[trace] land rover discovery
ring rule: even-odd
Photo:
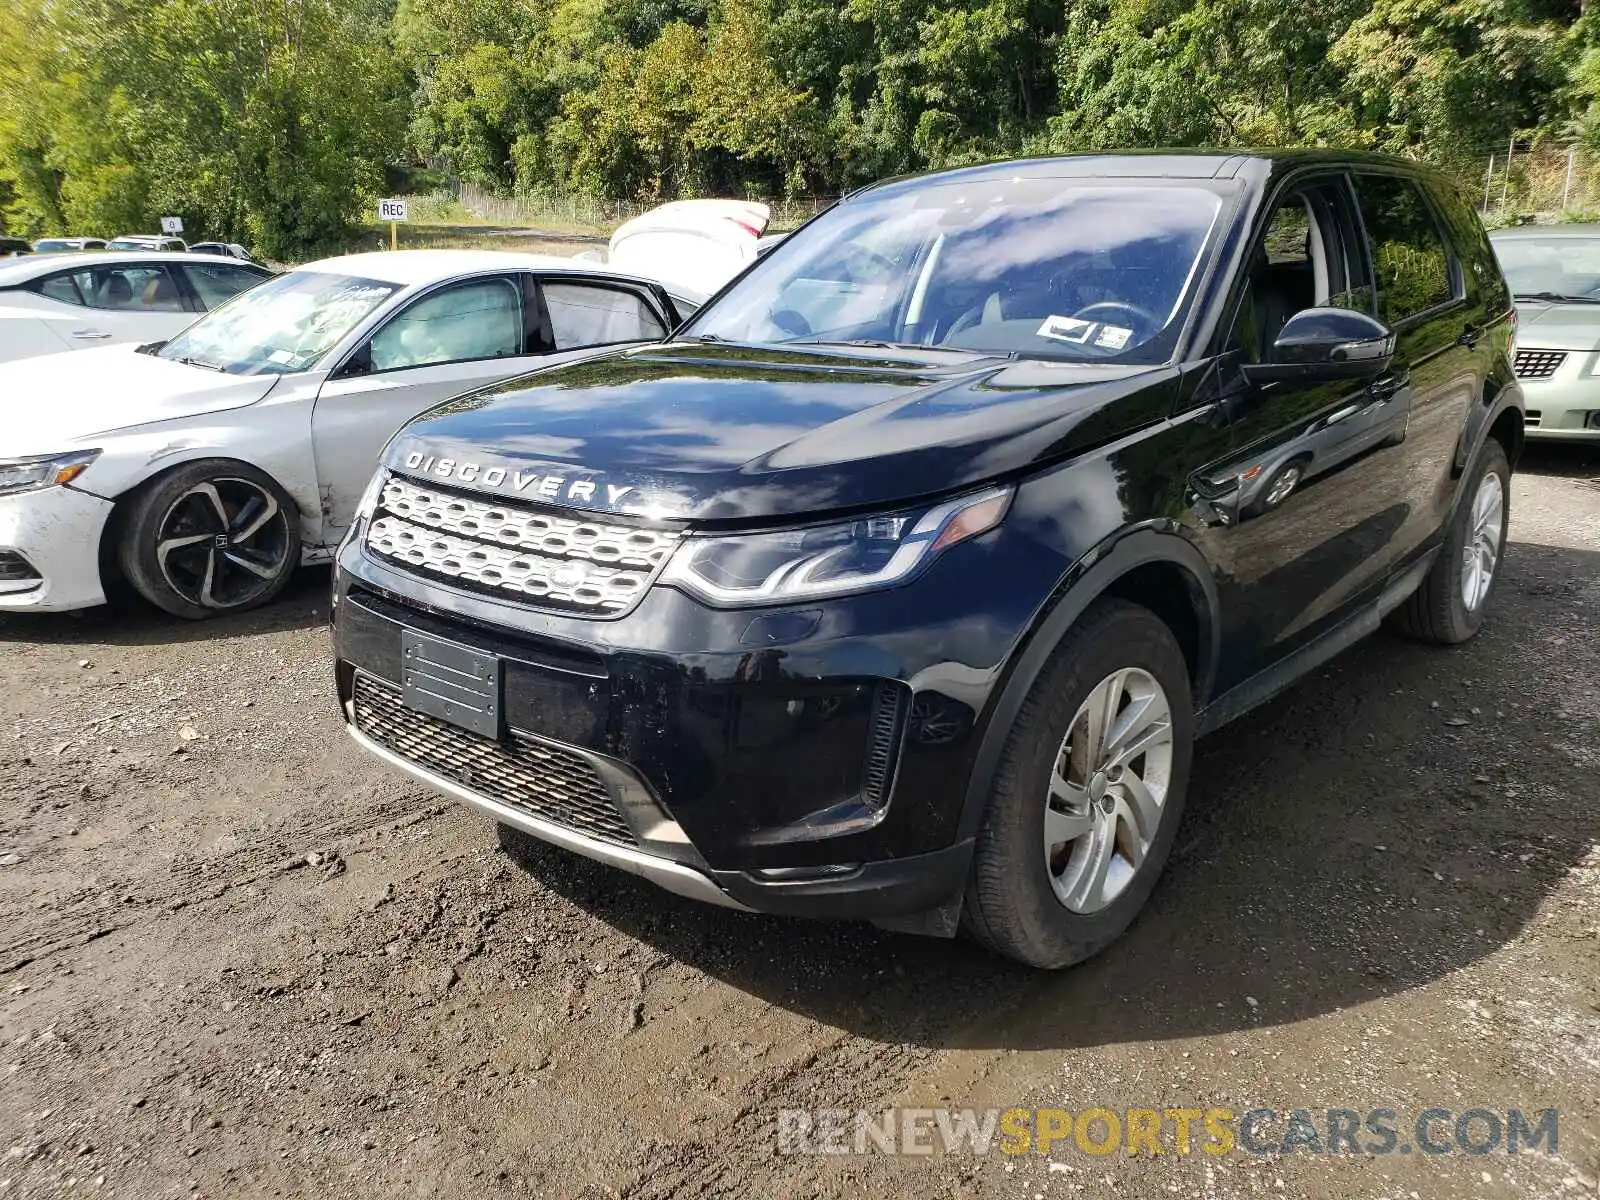
[[[1512,302],[1477,217],[1446,181],[1410,163],[1340,152],[1071,156],[994,164],[889,182],[855,193],[775,246],[667,340],[555,367],[446,402],[395,435],[338,556],[334,619],[338,690],[353,738],[379,758],[492,816],[511,841],[532,835],[702,900],[772,913],[870,919],[895,928],[972,936],[1021,962],[1056,968],[1091,956],[1125,930],[1153,888],[1175,839],[1195,738],[1248,710],[1381,623],[1439,644],[1470,639],[1491,603],[1506,535],[1508,479],[1523,444],[1523,405],[1511,368]]]

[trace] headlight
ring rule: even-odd
[[[0,495],[38,490],[68,483],[79,476],[102,452],[97,449],[61,455],[12,459],[0,459]]]
[[[660,578],[718,606],[779,604],[889,587],[905,581],[944,549],[994,528],[1003,518],[1012,494],[1011,488],[992,488],[921,511],[865,517],[838,523],[778,531],[685,539]]]
[[[376,508],[388,476],[386,469],[380,468],[373,475],[360,499],[351,528],[363,523],[370,518]]]

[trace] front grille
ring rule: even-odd
[[[359,673],[354,679],[353,706],[356,727],[365,735],[410,762],[497,801],[603,841],[630,846],[638,845],[598,771],[586,758],[548,742],[512,732],[508,744],[480,736],[404,706],[398,691]]]
[[[892,788],[894,768],[897,758],[904,722],[905,696],[903,687],[890,683],[879,684],[874,698],[869,730],[869,743],[863,778],[862,798],[872,808],[880,808],[888,801]]]
[[[1514,372],[1517,377],[1527,379],[1538,379],[1549,378],[1559,369],[1567,355],[1566,351],[1552,350],[1520,349],[1516,352],[1514,360]]]
[[[1540,425],[1541,419],[1541,410],[1525,410],[1525,426],[1536,427]]]
[[[616,615],[632,610],[664,565],[680,538],[678,530],[592,521],[530,506],[488,503],[392,477],[385,484],[366,536],[368,548],[377,554],[432,575],[498,594],[513,593],[531,598],[543,608],[584,613]]]

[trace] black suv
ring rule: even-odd
[[[1381,623],[1444,644],[1472,637],[1491,598],[1505,539],[1509,474],[1523,445],[1522,401],[1510,367],[1513,307],[1480,222],[1448,183],[1411,163],[1339,152],[1066,157],[994,164],[885,183],[854,194],[774,247],[665,343],[610,351],[447,402],[396,434],[339,556],[334,600],[338,688],[353,736],[375,755],[493,816],[510,843],[530,835],[638,874],[683,895],[766,912],[871,919],[898,929],[971,935],[1022,962],[1055,968],[1089,956],[1123,932],[1154,887],[1180,820],[1194,739],[1260,702]]]

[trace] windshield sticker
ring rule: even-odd
[[[1087,342],[1089,336],[1097,326],[1097,323],[1076,318],[1056,315],[1047,316],[1036,332],[1036,336],[1048,338],[1059,341],[1081,344]]]
[[[1094,338],[1094,345],[1101,347],[1117,350],[1124,348],[1132,337],[1132,329],[1110,325],[1103,325]]]
[[[300,356],[291,350],[280,348],[272,351],[268,356],[268,360],[274,364],[287,365],[292,365],[298,362]]]

